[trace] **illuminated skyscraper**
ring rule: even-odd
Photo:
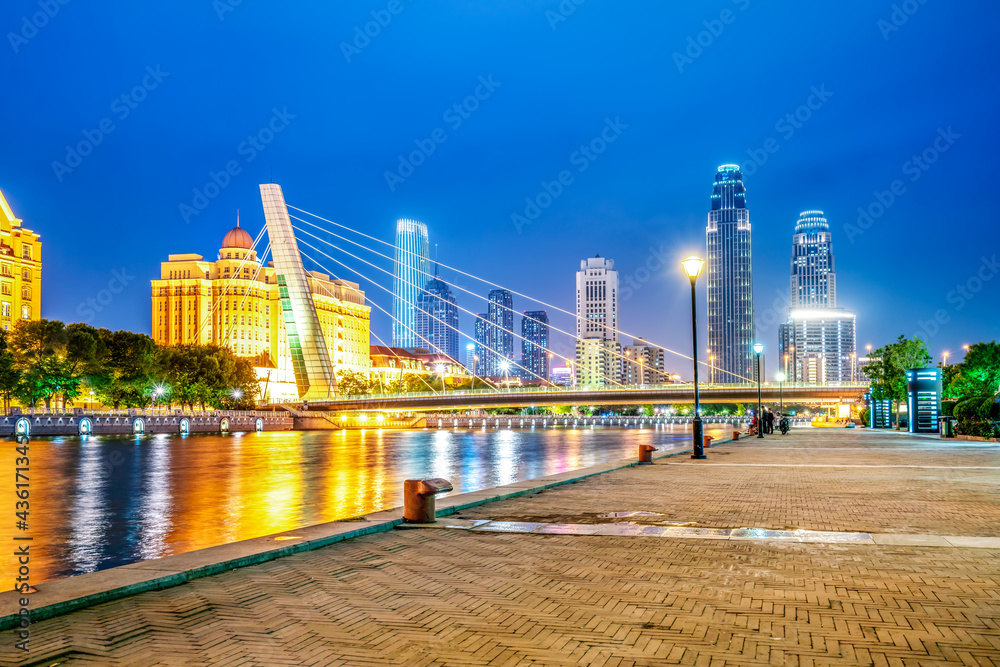
[[[525,380],[529,381],[542,380],[547,380],[549,376],[549,359],[548,355],[549,339],[549,319],[546,311],[524,311],[521,326],[521,349],[522,359],[521,364],[524,368]]]
[[[795,228],[791,266],[791,308],[836,308],[836,281],[832,248],[832,239],[829,229],[829,225],[822,211],[806,211],[801,213]]]
[[[393,282],[393,315],[392,332],[393,346],[405,348],[427,347],[427,343],[419,339],[416,333],[416,305],[423,288],[430,278],[429,247],[427,228],[424,223],[406,219],[397,220],[395,251],[395,260]]]
[[[715,356],[715,381],[731,383],[746,382],[753,377],[753,295],[751,241],[751,229],[741,172],[738,165],[721,165],[716,174],[707,226],[708,346]]]
[[[831,232],[822,211],[806,211],[801,213],[795,227],[791,265],[789,319],[780,325],[779,332],[780,367],[790,381],[804,383],[848,382],[859,378],[856,354],[856,318],[854,313],[837,308],[837,297]]]
[[[512,293],[502,288],[490,291],[488,298],[489,303],[487,314],[478,316],[476,324],[476,334],[480,358],[479,363],[480,375],[494,377],[505,375],[501,365],[505,360],[509,362],[513,359],[514,347]],[[517,368],[511,362],[508,372]]]
[[[594,386],[620,383],[621,369],[621,346],[618,338],[619,298],[619,273],[614,267],[614,261],[596,256],[581,261],[576,277],[577,332],[575,373],[578,386]]]
[[[416,313],[416,324],[418,347],[428,347],[432,352],[444,354],[459,362],[459,340],[457,300],[446,283],[439,279],[437,267],[435,270],[435,276],[427,282],[424,291],[419,295]]]

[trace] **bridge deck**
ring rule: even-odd
[[[309,409],[332,410],[369,410],[406,411],[436,409],[462,409],[537,406],[694,403],[694,390],[691,384],[674,385],[652,385],[610,389],[546,387],[498,391],[494,390],[467,390],[355,396],[329,401],[309,402]],[[761,398],[767,404],[772,405],[782,400],[787,403],[858,403],[868,388],[868,383],[844,383],[836,385],[766,385],[761,388]],[[742,385],[709,385],[698,388],[701,403],[735,403],[756,404],[758,394],[756,386]]]

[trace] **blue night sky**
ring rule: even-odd
[[[264,223],[257,183],[280,182],[289,203],[390,242],[398,216],[426,221],[441,261],[570,310],[579,260],[597,253],[614,259],[623,283],[622,329],[684,352],[690,352],[689,292],[678,261],[703,249],[714,172],[721,163],[743,164],[753,233],[759,338],[773,351],[787,293],[792,229],[801,210],[822,209],[830,220],[838,272],[838,304],[858,313],[859,347],[923,331],[934,354],[998,336],[1000,280],[994,163],[997,155],[998,61],[994,40],[1000,12],[997,2],[908,0],[895,11],[890,0],[811,3],[754,0],[640,1],[385,0],[291,3],[227,0],[165,3],[48,1],[59,10],[38,29],[26,25],[46,1],[8,0],[0,14],[6,100],[0,185],[16,214],[43,237],[43,317],[150,332],[150,282],[169,253],[197,252],[213,259],[239,208],[243,224],[254,236]],[[572,179],[532,223],[518,228],[511,219],[566,169]],[[385,174],[436,132],[442,143],[407,178],[389,185]],[[127,286],[96,313],[85,302],[107,288],[117,271],[129,276]],[[370,299],[389,309],[387,292],[318,256],[338,276],[361,282]],[[211,200],[197,201],[196,194],[232,161],[237,172]],[[66,151],[113,126],[78,164]],[[331,254],[390,288],[388,276],[332,250]],[[355,38],[374,13],[388,23],[366,42]],[[443,269],[442,276],[484,296],[489,287]],[[602,134],[613,139],[600,154],[577,152]],[[450,109],[478,91],[481,98],[463,118]],[[375,332],[387,339],[389,318],[374,311]],[[459,293],[461,307],[485,311],[484,301]],[[269,143],[248,141],[273,123]],[[554,349],[569,352],[569,339],[554,334]],[[572,330],[571,317],[553,316],[554,325]],[[462,330],[472,332],[472,316],[460,314]],[[518,311],[537,307],[515,296]],[[874,214],[859,225],[859,206]]]

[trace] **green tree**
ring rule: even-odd
[[[933,359],[927,351],[926,344],[920,338],[908,339],[901,335],[897,340],[874,351],[869,356],[870,362],[866,369],[870,379],[872,397],[877,400],[889,399],[896,402],[897,416],[897,429],[899,428],[898,413],[899,402],[905,400],[907,385],[905,371],[909,369],[926,367]]]
[[[5,410],[9,410],[11,398],[14,397],[22,381],[22,372],[17,368],[14,356],[8,345],[8,332],[0,329],[0,392]]]
[[[975,396],[992,396],[1000,392],[1000,345],[995,341],[978,343],[971,345],[962,363],[954,366],[956,375],[952,383],[952,389],[955,397],[965,398]]]
[[[337,372],[338,393],[343,396],[352,396],[370,393],[371,389],[371,384],[369,378],[362,373],[353,371],[349,369],[345,369]]]

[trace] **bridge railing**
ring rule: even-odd
[[[624,385],[620,386],[551,386],[472,389],[461,389],[442,391],[428,391],[393,393],[379,393],[357,394],[327,401],[317,401],[318,405],[341,401],[376,400],[448,396],[497,395],[526,396],[556,393],[609,393],[659,391],[667,391],[686,392],[692,389],[692,383],[670,383],[664,384]],[[789,391],[800,389],[810,389],[839,388],[852,391],[866,389],[870,384],[866,382],[822,383],[786,383],[767,382],[761,384],[761,388]],[[743,383],[709,384],[699,383],[699,391],[735,389],[756,389],[756,384]]]

